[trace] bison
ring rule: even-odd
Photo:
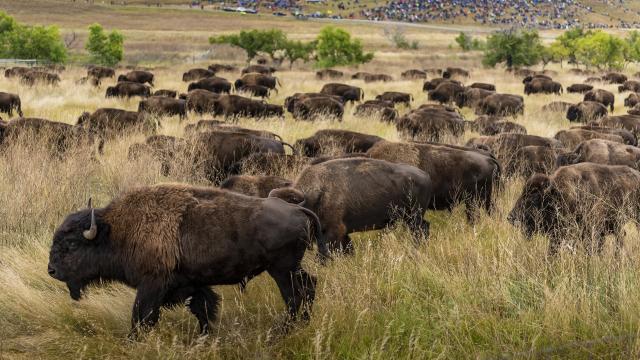
[[[505,116],[509,115],[513,116],[524,113],[524,100],[522,96],[509,94],[493,94],[486,97],[480,101],[476,109],[476,114],[481,115],[483,114],[488,115],[496,115]]]
[[[236,175],[235,175],[226,179],[220,184],[220,188],[250,196],[264,198],[268,197],[272,190],[280,188],[292,186],[293,185],[293,181],[277,176]],[[303,206],[304,202],[298,204]]]
[[[338,79],[343,77],[344,73],[340,71],[332,69],[324,69],[316,72],[316,79],[320,80],[331,79]]]
[[[196,68],[188,70],[184,74],[183,72],[182,81],[185,82],[196,81],[209,77],[214,77],[216,73],[215,72],[208,69],[200,68]]]
[[[361,88],[349,85],[337,83],[330,83],[323,86],[320,92],[321,94],[330,95],[340,96],[343,100],[343,102],[356,102],[361,101],[364,97],[364,92]]]
[[[405,71],[401,73],[401,78],[405,80],[424,79],[428,78],[427,77],[427,73],[425,71],[417,69],[411,69]]]
[[[146,85],[134,82],[118,82],[115,86],[107,87],[105,96],[107,97],[127,97],[127,98],[136,96],[145,97],[149,97],[151,93],[150,87]]]
[[[139,102],[138,113],[147,113],[159,116],[170,116],[179,115],[181,120],[187,117],[187,114],[186,100],[170,98],[159,96],[153,96]]]
[[[160,96],[170,98],[176,98],[177,94],[177,91],[173,90],[163,89],[161,89],[156,91],[151,95],[154,96]]]
[[[112,138],[118,136],[122,136],[132,132],[141,132],[150,133],[155,131],[156,125],[149,121],[142,115],[137,112],[128,111],[119,109],[109,108],[101,108],[92,113],[85,112],[77,119],[77,125],[82,127],[104,138]]]
[[[388,101],[394,104],[403,104],[407,106],[410,106],[412,99],[413,101],[413,96],[409,93],[390,91],[388,91],[376,96],[376,100]]]
[[[154,74],[148,71],[139,70],[135,70],[129,72],[125,74],[120,75],[117,80],[119,82],[130,82],[142,84],[148,83],[152,88],[154,85],[153,80],[154,82]]]
[[[296,317],[300,307],[304,305],[302,317],[307,318],[314,298],[316,279],[302,268],[301,261],[314,233],[320,256],[329,257],[317,216],[307,209],[276,198],[261,199],[218,189],[176,184],[163,184],[149,187],[135,188],[113,199],[105,208],[90,207],[68,215],[54,233],[49,259],[48,272],[50,276],[66,284],[72,299],[79,300],[85,288],[90,284],[103,281],[121,282],[137,290],[132,317],[132,335],[155,325],[159,319],[161,307],[168,307],[188,302],[188,307],[198,320],[201,333],[208,333],[210,322],[216,319],[219,296],[208,286],[235,284],[266,271],[273,277],[279,288],[292,319]],[[241,232],[237,227],[238,222],[243,224]]]
[[[266,87],[270,89],[275,89],[280,83],[278,79],[274,76],[257,73],[249,73],[242,76],[242,78],[235,81],[234,85],[237,90],[243,87],[248,86],[258,85]]]
[[[316,157],[322,155],[326,155],[352,153],[364,153],[383,138],[373,135],[365,134],[346,130],[328,129],[318,131],[312,136],[307,138],[299,139],[294,146],[300,149],[302,154],[309,157]]]
[[[578,93],[583,94],[592,90],[593,90],[593,86],[588,84],[573,84],[566,88],[568,93]]]
[[[611,141],[603,139],[591,139],[581,143],[571,152],[560,154],[557,159],[557,166],[565,166],[573,164],[588,162],[609,165],[625,165],[633,168],[639,171],[640,163],[640,149],[634,146],[622,144],[616,141]]]
[[[196,89],[188,92],[186,96],[186,106],[187,110],[192,111],[198,114],[214,113],[215,109],[215,102],[219,99],[220,95],[207,90],[201,89]]]
[[[13,117],[13,110],[15,109],[21,118],[23,114],[21,107],[21,101],[19,96],[15,94],[4,92],[0,92],[0,112],[7,113],[9,117]]]
[[[562,93],[563,89],[561,84],[557,82],[543,78],[535,78],[525,84],[524,89],[524,93],[527,95],[539,93],[548,94],[555,94],[559,95]]]
[[[608,91],[600,89],[595,89],[585,93],[583,101],[593,101],[601,103],[605,106],[609,106],[611,112],[615,111],[614,110],[614,106],[615,98],[614,94]]]
[[[198,89],[207,90],[214,93],[220,94],[224,93],[229,94],[232,88],[232,84],[224,78],[216,77],[208,77],[195,82],[190,83],[188,87],[188,92]]]
[[[342,121],[344,111],[344,107],[341,102],[328,97],[316,97],[314,98],[309,98],[302,100],[296,102],[293,111],[293,115],[295,119],[304,120],[313,120],[317,118],[321,118],[324,116],[328,116],[339,121]]]
[[[566,117],[569,121],[586,122],[598,119],[607,115],[607,111],[606,107],[602,104],[598,102],[592,101],[584,101],[577,104],[569,106],[566,113]]]

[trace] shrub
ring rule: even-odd
[[[49,61],[55,63],[62,63],[66,61],[67,57],[67,52],[58,28],[55,26],[28,26],[19,24],[10,16],[3,12],[0,12],[0,57],[7,58],[33,59]]]
[[[107,35],[101,25],[97,24],[89,25],[89,37],[85,46],[91,57],[91,61],[97,64],[109,66],[114,66],[122,61],[124,53],[123,47],[124,39],[123,35],[117,31],[113,31]]]
[[[323,28],[317,38],[317,46],[316,50],[317,58],[317,67],[326,68],[342,65],[354,65],[366,63],[373,59],[373,53],[364,53],[361,41],[357,39],[352,40],[350,34],[345,30],[331,26]]]

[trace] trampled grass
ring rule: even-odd
[[[208,338],[198,338],[196,320],[183,307],[164,312],[157,328],[135,341],[127,340],[134,291],[115,283],[91,288],[81,302],[72,302],[64,285],[48,277],[46,269],[53,230],[68,213],[84,206],[90,196],[99,207],[129,187],[168,181],[188,181],[205,185],[207,181],[178,172],[164,177],[157,162],[128,162],[127,146],[145,138],[140,134],[106,143],[105,154],[92,160],[91,154],[78,152],[63,160],[50,157],[35,138],[0,155],[0,358],[19,359],[119,358],[174,359],[201,358],[374,359],[615,358],[636,358],[640,353],[640,279],[638,233],[630,224],[623,257],[617,259],[609,242],[602,256],[587,256],[583,250],[564,251],[554,260],[546,258],[547,239],[538,235],[527,241],[505,218],[522,189],[523,179],[508,179],[496,198],[496,212],[481,215],[474,225],[467,224],[462,207],[451,212],[428,212],[432,234],[426,243],[416,247],[403,227],[355,235],[355,256],[338,258],[323,268],[308,258],[304,265],[319,277],[317,298],[310,324],[299,324],[286,336],[276,331],[285,309],[276,287],[267,275],[251,281],[245,294],[232,286],[216,288],[223,295],[219,319]],[[73,124],[81,113],[105,106],[136,110],[137,100],[104,99],[104,90],[73,84],[85,71],[74,66],[63,73],[60,87],[25,88],[14,80],[0,79],[0,90],[21,94],[25,114]],[[396,53],[389,50],[381,51],[374,62],[358,70],[388,72],[398,79],[402,69],[456,65],[472,68],[471,81],[494,82],[500,92],[523,94],[521,80],[498,70],[480,69],[476,54],[458,54],[442,45],[447,41],[437,38],[429,51]],[[371,119],[354,118],[350,104],[343,122],[295,122],[288,114],[284,121],[239,119],[239,125],[276,132],[290,143],[323,128],[341,128],[379,135],[391,140],[399,140],[394,126]],[[563,114],[541,112],[542,105],[559,98],[547,94],[525,97],[526,113],[515,119],[532,134],[550,136],[569,125]],[[284,87],[269,101],[281,104],[286,96],[299,91],[318,91],[324,82],[316,81],[308,66],[278,73]],[[414,107],[427,101],[420,80],[374,83],[346,80],[364,87],[367,99],[389,89],[413,93]],[[192,66],[183,64],[156,69],[157,87],[184,91],[187,85],[180,81],[182,72]],[[174,118],[162,118],[161,134],[181,136],[184,126],[201,118],[191,114],[186,123]],[[583,78],[564,73],[556,77],[565,87]],[[623,113],[622,95],[616,95],[616,113]],[[561,100],[578,102],[580,95],[564,94]],[[468,133],[457,142],[461,143],[478,134]],[[475,117],[467,108],[462,112],[469,120]],[[597,85],[617,93],[614,85]],[[235,80],[236,73],[221,74]]]

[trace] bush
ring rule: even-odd
[[[317,67],[326,68],[342,65],[354,65],[366,63],[373,59],[373,53],[364,53],[361,41],[357,39],[352,40],[350,34],[345,30],[331,26],[323,28],[317,38],[317,49],[316,47]]]
[[[576,45],[576,59],[587,66],[594,66],[600,69],[605,68],[618,70],[623,68],[630,50],[628,43],[616,36],[600,31],[596,31],[577,40]]]
[[[286,49],[287,37],[281,30],[273,29],[270,30],[256,30],[242,31],[238,34],[214,36],[209,38],[209,44],[227,44],[241,48],[246,51],[248,63],[260,53],[267,53],[273,60],[275,52]]]
[[[536,65],[540,60],[542,45],[537,31],[520,31],[510,30],[497,32],[489,36],[487,39],[483,62],[484,66],[494,67],[500,63],[505,63],[508,69],[515,67]]]
[[[123,46],[124,38],[122,34],[115,30],[107,35],[101,25],[97,24],[89,25],[89,37],[85,46],[89,53],[93,63],[108,66],[114,66],[122,61],[124,53]]]
[[[287,40],[284,46],[284,58],[290,61],[290,68],[292,68],[295,61],[299,60],[303,60],[305,63],[311,60],[315,50],[316,46],[316,42],[314,41],[306,43],[301,41],[295,41]]]
[[[384,34],[395,47],[401,49],[410,49],[415,50],[419,48],[419,42],[414,40],[410,42],[406,39],[403,28],[399,27],[393,28],[384,28]]]
[[[67,57],[67,52],[58,28],[55,26],[27,26],[19,24],[10,16],[3,12],[0,12],[0,57],[5,58],[32,59],[42,60],[57,63],[62,63],[66,61]]]

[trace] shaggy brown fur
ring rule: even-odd
[[[241,175],[236,175],[228,178],[221,183],[220,188],[240,193],[245,195],[264,198],[268,197],[271,191],[275,189],[291,186],[293,181],[277,176],[263,176]]]

